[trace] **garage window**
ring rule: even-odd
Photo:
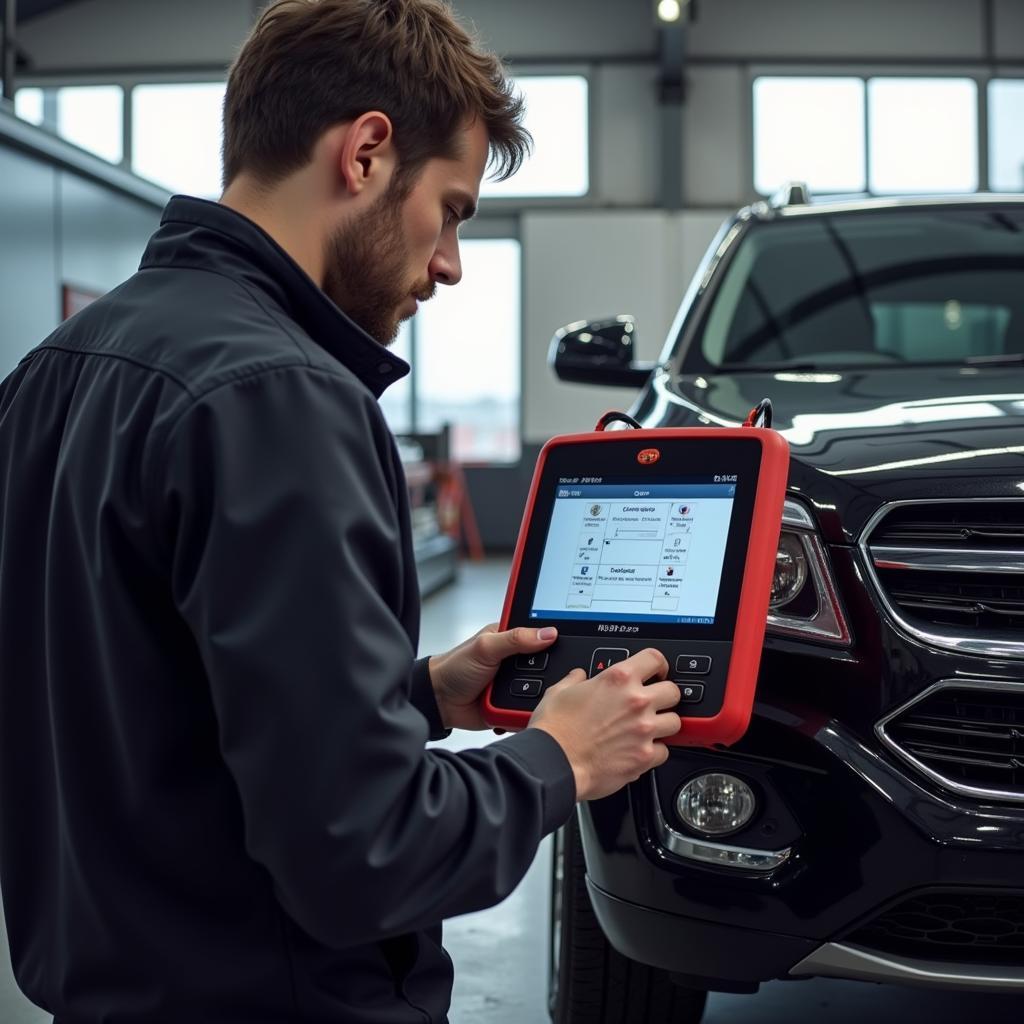
[[[433,432],[450,423],[453,456],[461,462],[508,462],[519,458],[520,358],[520,244],[515,238],[466,240],[461,243],[463,279],[457,287],[439,287],[434,299],[425,304],[399,337],[392,350],[413,363],[413,376],[390,387],[381,404],[394,431]]]
[[[120,164],[123,156],[123,116],[124,90],[118,85],[64,87],[55,89],[25,88],[17,90],[15,97],[15,112],[21,118],[37,125],[44,125],[49,116],[57,134],[69,142],[114,164]],[[48,103],[53,103],[51,110],[47,110]]]
[[[206,198],[218,198],[221,193],[220,180],[222,129],[221,120],[225,82],[200,83],[148,84],[135,87],[132,92],[132,136],[133,148],[131,166],[133,172],[173,191]]]
[[[525,124],[534,138],[533,153],[514,176],[505,182],[483,181],[481,196],[509,198],[516,197],[581,197],[589,192],[589,143],[588,82],[584,76],[524,76],[516,78],[515,83],[525,102]]]
[[[44,120],[44,98],[42,88],[30,88],[17,89],[15,96],[15,113],[21,119],[38,126],[42,125]]]
[[[876,78],[868,81],[869,171],[870,190],[876,194],[972,192],[978,189],[978,151],[977,84],[972,79]]]
[[[992,80],[988,86],[990,187],[994,190],[1024,192],[1024,80]]]
[[[813,193],[826,194],[869,192],[876,195],[974,192],[979,188],[978,83],[972,78],[767,76],[756,78],[753,84],[754,185],[758,192],[767,196],[789,180],[806,182]],[[1024,143],[1020,143],[1024,101],[1008,92],[999,96],[998,115],[1007,126],[1001,130],[1006,161],[1024,161]]]
[[[790,180],[804,181],[816,193],[863,192],[866,186],[864,133],[864,82],[861,78],[765,77],[754,81],[754,178],[757,191],[767,196]]]

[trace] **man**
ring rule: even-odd
[[[665,659],[650,650],[588,681],[578,669],[546,695],[525,732],[475,752],[425,750],[425,741],[449,728],[483,728],[476,700],[502,658],[550,646],[553,630],[484,631],[448,654],[416,662],[418,595],[401,464],[375,398],[409,368],[383,347],[438,285],[459,282],[458,224],[472,215],[489,152],[507,174],[524,154],[520,112],[496,59],[478,51],[439,0],[281,0],[263,15],[231,70],[225,105],[225,191],[220,204],[173,198],[135,276],[66,324],[26,357],[0,388],[0,805],[0,876],[16,977],[24,992],[63,1024],[327,1022],[440,1022],[446,1019],[453,968],[439,941],[442,918],[498,903],[522,878],[542,837],[567,820],[575,800],[605,796],[666,758],[661,738],[678,730],[676,685],[664,680]]]

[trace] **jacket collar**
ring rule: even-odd
[[[219,203],[185,196],[174,196],[165,207],[159,230],[152,236],[139,269],[176,266],[208,269],[236,279],[243,278],[250,285],[270,295],[313,340],[356,375],[379,398],[387,386],[409,373],[410,366],[378,342],[341,311],[270,235],[243,215]]]

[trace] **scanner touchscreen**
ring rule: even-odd
[[[714,624],[736,485],[694,479],[641,487],[635,483],[603,484],[558,484],[530,618],[572,620]]]

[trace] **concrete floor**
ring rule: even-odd
[[[457,968],[450,1024],[545,1024],[546,1014],[548,900],[551,840],[544,841],[530,870],[516,891],[500,906],[451,920],[445,927],[446,942]],[[937,993],[852,982],[815,980],[766,984],[756,996],[711,995],[704,1024],[865,1024],[962,1024],[981,1019],[988,1024],[1019,1024],[1024,1018],[1024,1000],[1019,997]],[[509,564],[499,560],[464,566],[459,583],[428,599],[423,610],[422,653],[434,653],[453,646],[499,616]],[[5,934],[0,930],[0,1024],[50,1024],[50,1017],[27,1002],[17,991],[11,977]],[[454,749],[463,749],[498,740],[489,733],[456,733],[441,745]]]

